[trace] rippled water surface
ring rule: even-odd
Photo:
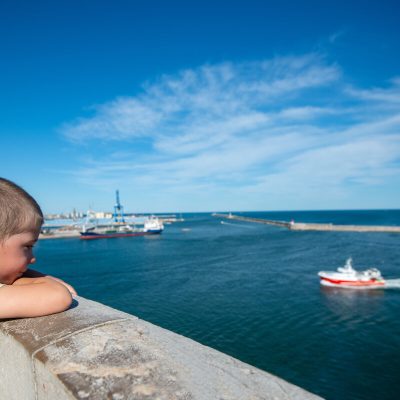
[[[400,290],[351,290],[320,287],[317,275],[318,270],[336,269],[351,255],[356,269],[376,266],[386,278],[400,278],[399,234],[342,232],[294,232],[271,226],[228,220],[223,222],[209,214],[187,214],[184,222],[168,225],[161,236],[81,241],[77,239],[44,240],[37,245],[37,269],[57,275],[73,284],[82,296],[107,304],[208,345],[274,374],[328,399],[400,399]],[[337,212],[241,213],[254,217],[285,220],[294,219],[299,222],[323,222],[376,225],[400,225],[400,211],[335,211]]]

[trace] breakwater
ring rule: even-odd
[[[291,222],[247,217],[230,214],[222,214],[216,213],[212,215],[221,218],[225,218],[235,220],[258,223],[282,227],[295,231],[337,231],[360,232],[379,232],[400,233],[400,226],[379,226],[357,225],[339,225],[328,223],[300,223],[292,221]]]

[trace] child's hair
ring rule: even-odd
[[[6,179],[0,177],[0,241],[2,241],[13,235],[26,232],[33,230],[39,232],[43,222],[43,214],[37,202],[23,189],[14,183]]]

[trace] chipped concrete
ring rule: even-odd
[[[97,399],[121,400],[125,399],[194,400],[222,399],[227,400],[320,399],[314,395],[283,380],[194,341],[156,326],[130,315],[79,297],[76,306],[64,313],[45,317],[4,321],[0,323],[0,349],[2,356],[0,363],[0,387],[8,400]],[[18,377],[18,391],[13,387]]]

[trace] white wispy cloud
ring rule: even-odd
[[[390,103],[400,104],[400,78],[396,77],[391,80],[388,87],[384,88],[376,88],[362,89],[350,87],[347,89],[347,93],[352,96],[358,99],[366,101],[370,101]]]
[[[65,124],[61,129],[63,136],[80,149],[82,143],[91,144],[83,147],[87,153],[92,148],[92,154],[86,154],[88,161],[79,165],[73,173],[82,182],[99,187],[129,185],[150,198],[153,189],[172,197],[190,190],[193,198],[201,193],[202,200],[207,192],[211,206],[221,203],[221,191],[232,196],[262,196],[270,193],[272,188],[283,196],[291,197],[299,193],[305,198],[315,196],[324,188],[333,196],[351,197],[354,187],[383,186],[399,176],[400,138],[400,113],[397,105],[400,101],[400,79],[396,78],[383,88],[357,88],[346,83],[338,65],[330,63],[316,53],[301,56],[281,57],[255,62],[207,65],[165,76],[144,85],[141,92],[131,97],[118,98],[96,108],[92,117],[78,120]],[[194,200],[194,210],[200,206]]]

